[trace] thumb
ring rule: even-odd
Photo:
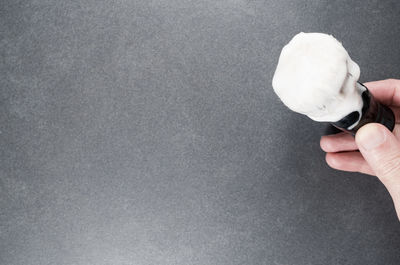
[[[377,176],[385,186],[391,195],[394,202],[397,214],[400,221],[400,142],[385,126],[375,123],[370,123],[358,130],[356,136],[356,143],[363,156]]]

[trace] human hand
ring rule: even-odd
[[[323,136],[320,142],[321,147],[326,153],[326,161],[330,167],[340,170],[354,172],[359,172],[372,175],[376,175],[385,186],[389,192],[393,200],[398,217],[400,221],[400,115],[400,80],[392,79],[377,81],[364,84],[378,101],[390,107],[395,114],[396,124],[392,134],[385,126],[375,123],[366,124],[357,131],[355,138],[347,133],[341,133],[333,135]]]

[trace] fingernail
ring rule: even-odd
[[[360,130],[357,136],[358,136],[358,141],[362,147],[366,150],[371,150],[376,148],[386,141],[386,135],[384,131],[380,128],[376,126],[368,126],[367,124],[366,128]]]

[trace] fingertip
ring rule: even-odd
[[[356,143],[355,145],[354,137],[347,133],[342,132],[344,133],[338,133],[338,134],[322,136],[320,140],[320,146],[323,151],[328,152],[336,152],[349,151],[356,150],[357,148]]]
[[[400,170],[400,143],[396,137],[384,126],[380,124],[368,124],[359,129],[356,136],[356,142],[359,147],[359,149],[363,156],[379,179],[389,188],[395,182],[400,180],[398,177]]]
[[[359,148],[363,148],[368,150],[374,148],[375,148],[381,144],[385,141],[388,129],[383,125],[378,123],[369,123],[360,128],[357,132],[355,138],[356,143]]]
[[[338,148],[338,139],[340,139],[339,135],[328,135],[326,136],[322,136],[320,142],[320,146],[323,151],[328,152],[337,152],[340,147],[340,145]]]
[[[327,153],[325,157],[325,159],[327,163],[330,167],[335,169],[339,169],[341,164],[340,165],[340,161],[337,158],[335,153]]]
[[[328,152],[330,146],[329,145],[328,137],[326,136],[322,136],[320,140],[320,147],[323,151]]]
[[[361,139],[360,137],[364,136],[368,131],[373,130],[379,129],[378,127],[382,125],[378,123],[367,123],[359,129],[357,131],[355,137],[357,143],[357,139]]]

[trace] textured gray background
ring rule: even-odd
[[[287,110],[272,92],[270,83],[281,47],[298,31],[329,32],[341,40],[362,70],[361,82],[398,76],[400,67],[399,1],[296,1],[226,0],[216,1],[140,0],[34,1],[0,0],[0,92],[0,264],[94,264],[98,265],[163,264],[262,264],[285,265],[336,264],[400,264],[400,228],[389,195],[375,177],[334,171],[325,164],[318,142],[327,127]]]

